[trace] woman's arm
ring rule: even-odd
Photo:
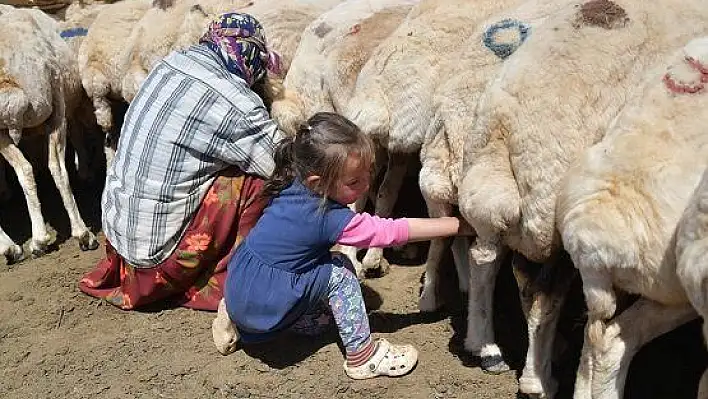
[[[274,168],[273,156],[277,143],[284,137],[284,133],[280,131],[275,121],[270,118],[266,110],[261,104],[244,114],[233,112],[233,119],[222,122],[217,140],[221,143],[215,156],[225,163],[238,166],[244,172],[257,175],[264,178],[270,177]],[[247,102],[244,107],[248,106]]]

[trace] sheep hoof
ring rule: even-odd
[[[94,250],[98,248],[99,245],[95,237],[91,232],[87,231],[79,238],[79,246],[82,251]]]
[[[33,258],[38,258],[46,254],[47,250],[48,250],[48,246],[46,243],[32,242],[30,245],[31,253]]]
[[[373,264],[367,264],[367,262],[363,262],[363,272],[365,278],[379,278],[384,276],[389,272],[390,266],[387,260],[382,257],[377,262],[373,262]]]
[[[33,239],[30,242],[30,251],[32,254],[32,258],[38,258],[45,255],[49,249],[49,235],[48,237],[39,240]]]
[[[485,373],[494,374],[500,374],[505,372],[510,371],[510,367],[506,364],[501,355],[493,355],[489,356],[480,356],[480,366]]]
[[[12,265],[20,262],[26,258],[26,255],[21,247],[17,246],[14,247],[16,248],[12,248],[5,254],[6,260],[7,265]]]

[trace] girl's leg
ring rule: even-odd
[[[355,379],[362,379],[375,377],[380,375],[397,376],[404,375],[411,371],[417,362],[417,352],[411,345],[392,345],[383,339],[372,341],[369,322],[360,286],[352,263],[344,256],[336,256],[329,284],[328,301],[346,352],[346,360],[344,367],[348,376]]]
[[[358,278],[351,262],[346,257],[336,257],[329,283],[328,302],[331,310],[346,352],[347,366],[356,367],[366,362],[373,352],[374,347],[371,337],[369,322]]]
[[[332,315],[327,304],[323,301],[316,307],[299,318],[289,329],[291,332],[302,335],[315,336],[323,334],[332,327]]]

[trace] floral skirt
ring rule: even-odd
[[[99,262],[94,269],[85,275],[79,283],[81,291],[106,301],[122,309],[131,310],[163,300],[169,300],[181,306],[195,309],[216,311],[222,297],[228,262],[235,248],[254,226],[267,203],[260,195],[263,184],[263,179],[229,170],[217,178],[206,195],[173,254],[161,264],[148,268],[132,266],[124,260],[106,239],[106,257]]]

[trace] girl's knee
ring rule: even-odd
[[[347,270],[346,271],[342,270],[344,273],[351,274],[356,278],[356,271],[354,266],[352,262],[346,254],[336,251],[332,253],[334,267],[341,267]]]

